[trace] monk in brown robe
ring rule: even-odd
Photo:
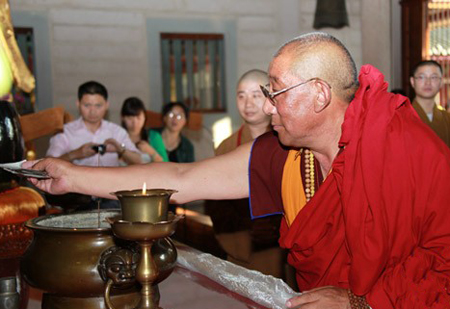
[[[285,253],[278,247],[279,230],[281,215],[271,216],[254,220],[250,217],[249,198],[229,200],[208,200],[205,205],[207,213],[212,219],[215,235],[219,243],[227,255],[227,260],[244,267],[259,271],[265,274],[283,278],[284,274]],[[259,136],[271,130],[271,117],[263,112],[263,106],[266,98],[260,89],[260,85],[267,85],[269,80],[266,72],[255,68],[244,73],[240,78],[237,84],[236,95],[236,104],[243,123],[238,130],[222,142],[215,151],[215,155],[222,155],[234,150],[243,144],[254,141]]]
[[[432,60],[427,60],[421,62],[416,65],[412,72],[410,79],[411,84],[415,91],[416,95],[413,102],[413,106],[419,116],[444,142],[450,148],[450,114],[440,105],[436,105],[435,98],[439,92],[442,85],[442,75],[443,73],[441,65],[437,62]]]

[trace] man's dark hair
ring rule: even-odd
[[[186,120],[190,119],[189,118],[189,108],[183,103],[179,101],[175,102],[170,102],[163,106],[162,111],[162,118],[164,118],[174,107],[178,106],[182,108],[184,112]]]
[[[432,60],[425,60],[416,64],[413,68],[410,75],[412,77],[414,76],[416,72],[420,67],[429,65],[433,65],[439,68],[439,69],[442,75],[443,74],[443,70],[441,65],[436,61]]]
[[[78,91],[78,100],[81,100],[83,96],[87,94],[91,95],[95,95],[96,94],[101,95],[106,101],[108,98],[108,93],[106,87],[98,82],[94,81],[88,81],[79,86]]]

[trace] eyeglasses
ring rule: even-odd
[[[176,118],[178,120],[184,119],[186,117],[182,114],[176,114],[172,112],[171,111],[168,115],[169,118]]]
[[[438,82],[443,78],[441,77],[436,75],[428,76],[423,75],[419,75],[414,77],[415,80],[422,83],[428,80],[429,80],[433,83],[437,83]]]
[[[306,84],[312,81],[320,81],[324,82],[331,90],[331,87],[328,82],[325,81],[319,78],[312,78],[300,83],[294,85],[275,92],[270,92],[267,88],[269,85],[264,86],[260,85],[260,88],[265,97],[270,100],[270,102],[274,105],[276,102],[274,98],[280,94],[281,94],[295,88]]]

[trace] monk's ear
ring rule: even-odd
[[[313,83],[316,88],[317,92],[317,96],[315,101],[314,110],[316,113],[320,113],[322,111],[330,104],[331,100],[331,87],[325,82],[321,80],[317,80]]]

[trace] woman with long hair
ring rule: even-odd
[[[143,160],[145,163],[152,162],[167,162],[168,160],[167,155],[162,137],[158,132],[152,132],[152,145],[150,145],[149,138],[149,130],[144,127],[146,120],[146,111],[143,103],[138,97],[130,97],[125,100],[122,106],[121,113],[122,125],[127,131],[131,140],[135,143],[137,147],[143,154]]]

